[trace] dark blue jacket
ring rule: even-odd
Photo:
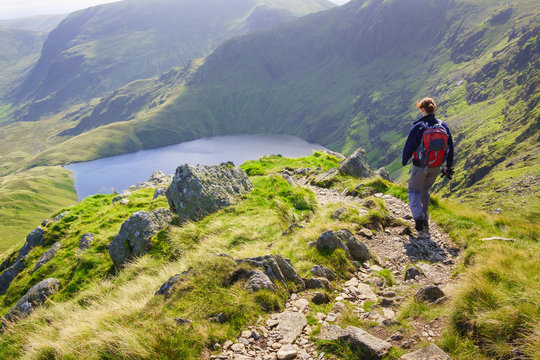
[[[421,123],[426,122],[429,126],[433,126],[437,121],[434,114],[429,114],[414,122],[413,126],[414,125],[409,134],[403,150],[402,160],[402,164],[405,166],[414,153],[420,145],[421,143],[423,131],[425,130]],[[448,152],[446,160],[447,167],[452,167],[454,158],[454,148],[452,136],[450,130],[448,126],[445,122],[442,122],[442,125],[446,130],[449,136],[448,143]],[[422,166],[416,159],[413,159],[413,164],[417,166]]]

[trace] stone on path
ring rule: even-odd
[[[223,208],[237,203],[241,195],[248,193],[254,188],[244,170],[227,166],[186,165],[179,166],[176,170],[174,177],[170,186],[165,193],[170,206],[171,210],[177,213],[181,221],[192,220],[198,220],[206,216]]]
[[[361,242],[347,229],[342,230],[334,231],[330,230],[323,232],[313,244],[320,250],[333,252],[337,249],[342,249],[346,251],[347,255],[351,257],[353,260],[362,261],[372,258],[366,245]]]
[[[246,263],[252,266],[261,268],[268,277],[273,281],[278,281],[283,282],[290,281],[302,286],[304,286],[304,282],[300,276],[296,272],[292,265],[291,261],[278,255],[267,255],[263,256],[236,260],[237,263]]]
[[[307,289],[325,289],[331,291],[333,290],[333,287],[329,280],[325,278],[312,278],[308,279],[305,279],[305,285]]]
[[[276,331],[283,336],[283,339],[289,343],[292,343],[301,335],[304,328],[307,324],[307,320],[305,315],[301,313],[297,312],[290,311],[286,311],[276,315],[275,320],[279,321],[276,327]]]
[[[404,355],[399,359],[403,360],[449,360],[452,358],[442,350],[437,346],[437,345],[433,344],[409,354]]]
[[[151,212],[139,211],[133,214],[123,223],[119,232],[115,237],[109,246],[109,253],[113,262],[116,267],[120,267],[130,260],[137,256],[144,255],[150,249],[152,237],[169,225],[174,215],[167,209],[162,208]]]
[[[440,298],[444,297],[444,293],[438,286],[432,285],[431,285],[420,288],[415,295],[415,299],[418,301],[434,302],[438,300]]]
[[[298,354],[298,350],[296,346],[289,344],[287,344],[283,346],[277,351],[277,358],[280,360],[287,360],[296,358],[297,354]]]
[[[339,337],[349,343],[352,349],[358,349],[362,351],[363,359],[382,359],[389,352],[392,347],[391,344],[374,336],[359,328],[350,326],[344,329],[346,335]]]

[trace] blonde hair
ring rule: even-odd
[[[424,109],[428,114],[432,114],[435,112],[436,106],[436,105],[433,99],[428,97],[421,99],[416,105],[418,109]]]

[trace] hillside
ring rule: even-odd
[[[293,159],[271,156],[242,165],[253,187],[230,204],[186,222],[185,215],[208,205],[189,184],[185,202],[167,225],[154,223],[159,214],[167,214],[175,182],[183,178],[178,171],[172,186],[157,173],[148,184],[119,195],[96,195],[54,214],[29,236],[24,246],[0,259],[0,310],[10,318],[4,318],[0,342],[0,356],[11,359],[70,358],[129,358],[234,359],[279,354],[286,350],[307,358],[342,359],[361,358],[378,347],[382,358],[389,360],[436,343],[454,359],[510,359],[518,352],[524,359],[537,357],[538,308],[535,303],[538,296],[538,227],[515,222],[511,231],[503,225],[505,218],[474,211],[456,203],[433,198],[431,236],[412,233],[406,204],[406,189],[379,178],[357,178],[331,171],[340,161],[333,155],[315,152],[311,157]],[[230,188],[230,179],[218,181],[203,177],[200,167],[182,167],[193,175],[213,191],[211,197],[218,202],[217,188]],[[417,290],[435,282],[446,295],[435,303],[417,295]],[[368,349],[331,338],[340,329],[356,332],[355,341],[371,341]],[[112,243],[134,252],[127,262],[118,266]],[[240,170],[221,165],[211,170],[248,179]],[[479,240],[487,236],[515,237],[513,242]],[[332,173],[333,181],[322,186],[318,179]],[[336,241],[338,248],[325,248],[324,241]],[[146,243],[132,248],[142,235]],[[18,300],[26,294],[27,306]]]
[[[439,105],[438,115],[452,127],[457,143],[456,178],[450,183],[439,183],[436,188],[445,194],[468,199],[490,210],[503,209],[509,212],[520,208],[520,214],[534,220],[540,210],[537,200],[539,192],[538,109],[539,49],[536,42],[539,30],[540,8],[537,1],[494,2],[408,0],[404,1],[352,1],[343,6],[302,18],[273,29],[229,40],[204,60],[204,64],[179,83],[188,82],[181,92],[171,95],[164,106],[113,118],[123,122],[81,133],[105,123],[100,116],[88,117],[61,135],[80,135],[74,138],[57,138],[63,143],[40,154],[32,163],[36,165],[63,163],[148,148],[194,139],[203,136],[233,133],[284,133],[296,135],[346,153],[360,145],[367,149],[370,163],[377,166],[388,165],[395,178],[403,179],[407,169],[400,165],[400,152],[411,123],[418,115],[414,105],[417,100],[427,95],[435,97]],[[426,18],[417,9],[421,8],[432,15]],[[131,135],[117,142],[123,132]],[[93,139],[101,139],[97,150]],[[82,117],[70,119],[78,123]]]
[[[25,30],[11,29],[4,27],[0,23],[0,112],[3,106],[7,105],[7,94],[16,87],[24,78],[38,59],[45,36],[44,33]]]
[[[134,80],[152,77],[163,73],[176,66],[185,66],[193,59],[206,56],[225,40],[234,36],[271,26],[301,15],[326,9],[334,5],[324,0],[306,0],[284,1],[262,0],[234,0],[225,2],[214,0],[168,0],[150,1],[127,0],[93,7],[70,14],[49,34],[38,62],[29,75],[16,91],[15,102],[20,105],[28,102],[28,106],[16,113],[17,120],[33,121],[50,112],[59,110],[66,106],[101,96]]]
[[[15,29],[26,30],[38,32],[49,32],[55,28],[68,14],[59,14],[57,15],[39,15],[20,18],[6,19],[0,20],[0,27]]]

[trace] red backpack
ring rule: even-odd
[[[413,155],[422,165],[422,167],[440,167],[446,159],[446,157],[448,150],[448,141],[449,137],[447,132],[438,119],[437,123],[430,127],[425,122],[421,124],[425,129],[422,136],[421,144]]]

